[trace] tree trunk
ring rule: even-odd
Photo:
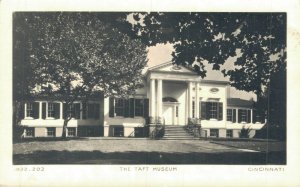
[[[68,121],[67,119],[64,119],[64,121],[62,133],[62,139],[66,139],[66,133]]]

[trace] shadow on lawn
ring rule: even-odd
[[[171,153],[149,152],[118,152],[106,153],[98,151],[58,151],[38,151],[31,154],[19,154],[13,155],[13,163],[17,165],[36,164],[110,164],[209,164],[232,165],[262,165],[269,164],[282,165],[286,164],[286,156],[285,152],[271,152],[267,153],[257,152],[235,152],[213,153]]]

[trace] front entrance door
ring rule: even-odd
[[[174,125],[174,121],[173,110],[173,106],[169,105],[164,105],[163,108],[163,116],[165,121],[165,125]]]
[[[163,117],[165,121],[165,125],[178,125],[178,111],[176,114],[176,108],[178,108],[178,104],[176,103],[164,103],[163,106]]]

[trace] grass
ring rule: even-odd
[[[98,139],[71,139],[67,141],[57,140],[58,141],[34,140],[23,142],[13,144],[13,163],[16,164],[286,164],[286,155],[284,149],[278,149],[283,146],[281,142],[272,142],[272,144],[267,144],[264,142],[240,142],[220,141],[214,142],[199,140],[159,140],[115,138],[102,138]],[[264,150],[260,152],[249,152],[241,149]],[[266,149],[266,147],[272,147],[272,149]]]
[[[267,141],[253,141],[249,140],[251,141],[210,141],[213,143],[221,145],[233,147],[243,149],[249,149],[257,151],[266,152],[279,152],[286,151],[286,144],[285,142]]]

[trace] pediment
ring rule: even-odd
[[[166,62],[168,63],[164,63],[150,68],[147,70],[154,71],[168,72],[172,73],[170,72],[175,72],[188,73],[195,74],[195,72],[193,72],[193,70],[187,67],[174,65],[173,66],[172,62]]]

